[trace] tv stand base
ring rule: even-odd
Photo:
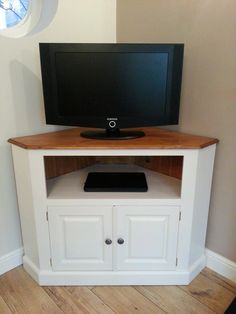
[[[80,133],[81,136],[85,138],[103,140],[125,140],[137,138],[145,136],[145,133],[142,131],[125,131],[118,129],[110,130],[112,129],[105,129],[107,130],[95,131],[84,131]]]
[[[116,271],[118,272],[110,271],[63,271],[41,270],[26,256],[23,257],[23,267],[34,279],[37,282],[42,286],[63,286],[67,285],[72,286],[79,286],[114,285],[188,285],[202,270],[206,265],[206,256],[203,254],[190,266],[188,270],[150,271]]]

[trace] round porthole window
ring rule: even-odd
[[[0,0],[0,29],[5,29],[13,27],[22,22],[23,22],[27,15],[27,13],[29,9],[29,0]]]
[[[0,34],[9,37],[15,37],[15,38],[24,36],[30,32],[38,22],[41,14],[42,4],[42,0],[0,0]]]

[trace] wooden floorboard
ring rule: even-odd
[[[143,313],[159,313],[164,314],[162,313],[166,313],[153,303],[153,302],[146,298],[132,287],[130,286],[126,286],[112,287],[107,286],[103,287],[96,287],[91,290],[116,313]]]
[[[45,289],[49,295],[60,308],[64,313],[93,313],[110,314],[114,313],[105,303],[94,294],[91,290],[86,287],[44,287],[44,291]]]
[[[8,306],[2,298],[0,295],[0,313],[9,314],[11,314],[12,313],[9,308]]]
[[[63,313],[60,309],[42,288],[24,271],[22,267],[18,267],[11,271],[0,277],[0,295],[12,313],[21,314],[43,313],[58,314]]]
[[[57,314],[64,313],[68,314],[73,313],[110,314],[114,313],[123,314],[135,313],[150,314],[154,313],[185,314],[212,314],[216,313],[223,314],[233,299],[236,295],[236,284],[208,269],[204,269],[188,286],[92,286],[87,287],[67,286],[60,286],[41,287],[24,271],[22,267],[18,267],[0,277],[0,314],[9,314],[13,313],[20,314],[35,314],[40,313]]]
[[[211,280],[226,288],[226,289],[230,291],[236,295],[236,283],[235,283],[224,277],[211,270],[207,268],[206,268],[200,273],[205,276]]]
[[[200,273],[191,283],[190,285],[186,286],[181,286],[180,288],[199,301],[204,304],[217,313],[224,313],[230,303],[231,303],[235,296],[235,294],[230,291],[226,288],[205,276]]]
[[[215,312],[210,309],[206,306],[176,286],[140,286],[136,288],[137,290],[154,303],[161,308],[167,313],[186,314],[214,314]]]

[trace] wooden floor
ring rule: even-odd
[[[223,313],[235,297],[236,293],[236,285],[226,279],[207,269],[206,269],[188,286],[114,286],[75,287],[69,286],[57,287],[59,286],[42,287],[38,286],[24,270],[21,266],[0,277],[0,314],[8,314],[12,313],[23,314],[46,313],[50,314],[57,313],[100,313],[104,314],[111,313],[140,313],[144,314],[155,313],[170,313],[189,314],[196,313],[198,314]]]

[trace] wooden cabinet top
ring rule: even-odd
[[[203,148],[218,142],[218,139],[193,135],[156,128],[142,128],[146,135],[146,136],[139,138],[128,140],[103,140],[87,139],[80,136],[80,132],[86,130],[85,128],[73,128],[60,131],[28,136],[13,138],[9,139],[10,143],[26,149],[196,149]]]

